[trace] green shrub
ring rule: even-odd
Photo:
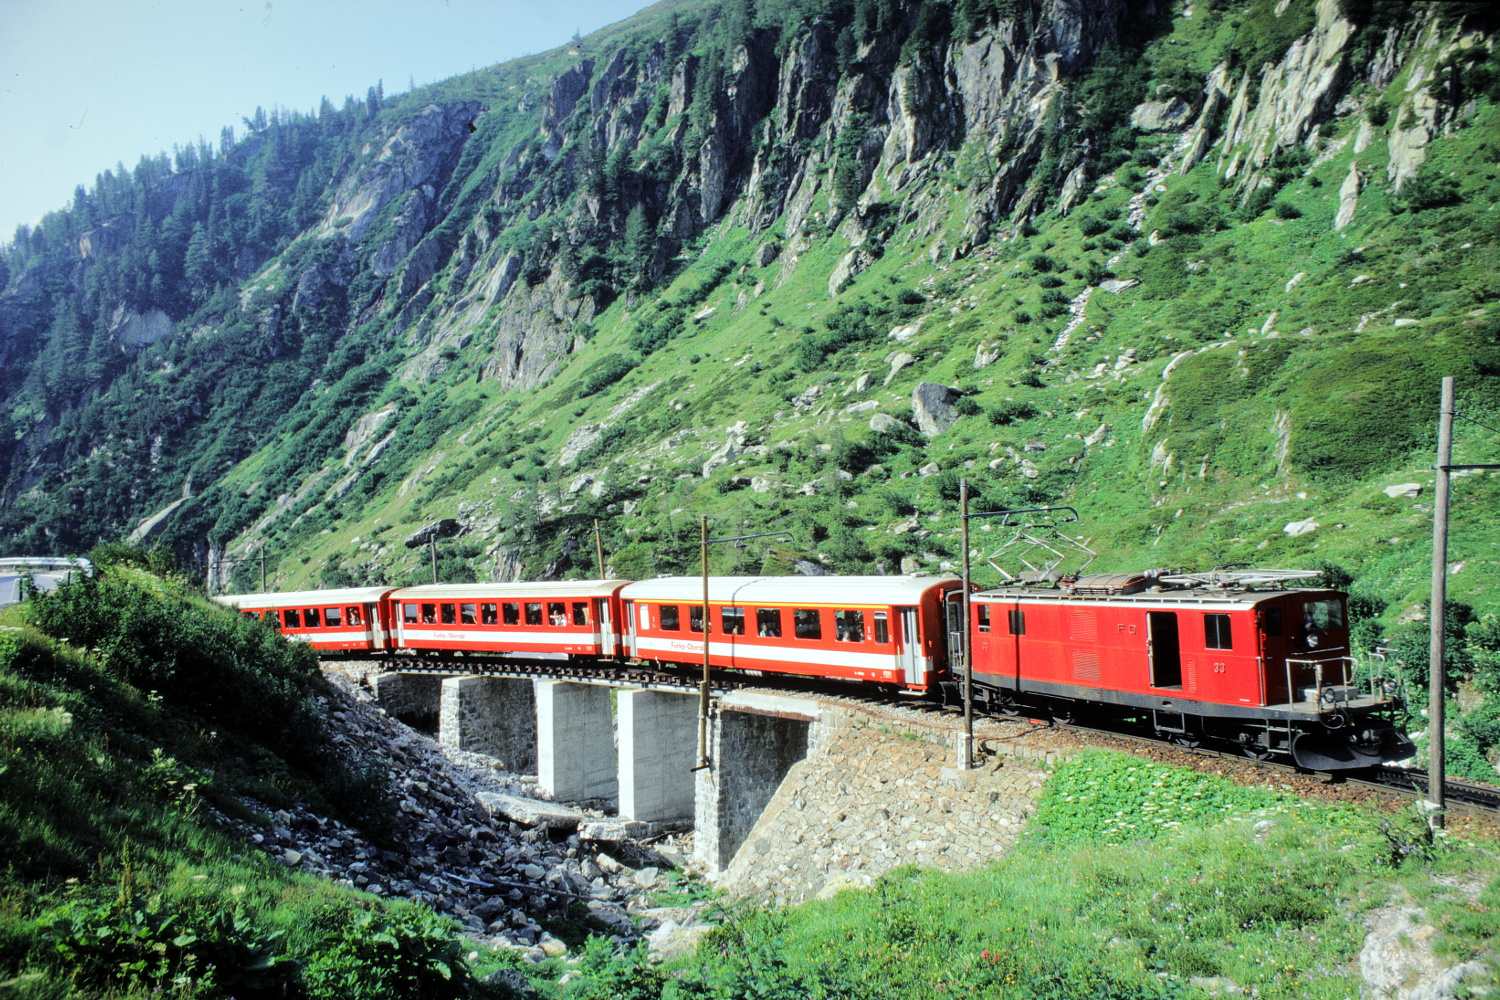
[[[579,397],[587,397],[602,391],[617,382],[636,368],[639,363],[636,358],[616,353],[611,353],[596,360],[584,373],[581,379],[578,393]]]

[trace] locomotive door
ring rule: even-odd
[[[901,634],[898,649],[898,664],[904,675],[905,681],[909,684],[920,685],[923,681],[923,659],[920,655],[920,640],[918,622],[918,609],[914,607],[903,607],[895,609],[900,614]]]
[[[1177,616],[1176,612],[1147,611],[1148,643],[1152,687],[1182,689],[1182,670]]]

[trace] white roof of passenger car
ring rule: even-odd
[[[709,577],[709,597],[713,603],[755,605],[841,606],[867,605],[916,605],[927,592],[936,588],[949,589],[962,583],[957,576],[931,576]],[[685,576],[661,578],[629,584],[621,593],[622,598],[632,600],[702,602],[703,590],[702,577]]]
[[[390,587],[351,588],[260,594],[221,595],[214,598],[217,602],[241,609],[255,609],[373,603],[381,600],[394,589]]]
[[[392,593],[393,600],[445,599],[455,600],[464,599],[475,600],[488,597],[500,598],[549,597],[584,597],[607,596],[628,582],[624,580],[575,580],[503,583],[434,584],[403,588]]]

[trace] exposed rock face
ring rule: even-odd
[[[404,543],[407,548],[416,548],[428,544],[435,539],[453,537],[461,532],[461,524],[457,519],[449,518],[444,518],[429,524],[410,535]]]
[[[1164,101],[1147,101],[1137,106],[1132,113],[1131,120],[1132,125],[1146,131],[1174,131],[1179,129],[1192,118],[1193,108],[1179,97],[1174,96]]]
[[[151,345],[170,334],[174,326],[169,314],[159,309],[151,309],[143,313],[127,311],[123,305],[116,309],[112,316],[109,330],[110,334],[118,339],[122,347],[137,348]]]

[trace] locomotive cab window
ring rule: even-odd
[[[478,620],[477,613],[477,606],[473,603],[461,603],[459,606],[461,624],[468,625],[472,625],[477,624]]]
[[[1008,612],[1008,620],[1009,634],[1018,636],[1026,634],[1025,623],[1025,612],[1021,609],[1010,609]]]
[[[744,635],[744,609],[737,607],[726,607],[721,610],[721,625],[724,635]]]
[[[983,632],[989,632],[991,629],[991,609],[989,605],[985,603],[975,603],[976,626],[978,631]]]
[[[456,624],[457,619],[455,605],[452,603],[443,603],[441,606],[441,623],[448,625]]]
[[[520,610],[519,603],[515,602],[506,602],[501,605],[504,625],[516,625],[520,624]]]
[[[874,643],[885,644],[889,642],[889,634],[888,613],[884,611],[875,611],[873,615],[873,621]]]
[[[340,608],[337,607],[325,608],[323,614],[325,626],[330,627],[340,627],[342,624],[342,613]]]
[[[660,629],[670,631],[681,631],[679,607],[677,605],[660,605]]]
[[[312,628],[321,627],[321,617],[319,609],[315,608],[305,609],[305,618],[304,616],[305,627]]]
[[[585,626],[589,624],[588,609],[587,602],[574,602],[572,606],[572,621],[575,626]]]
[[[795,637],[799,639],[821,639],[821,625],[819,611],[815,609],[794,609],[794,625]]]
[[[835,622],[836,640],[846,642],[864,642],[864,630],[863,612],[855,610],[839,610],[834,613]]]
[[[1345,625],[1342,600],[1307,601],[1304,605],[1304,631],[1321,631],[1331,628],[1339,628]]]
[[[1205,642],[1205,649],[1232,649],[1232,643],[1230,627],[1230,616],[1226,614],[1211,614],[1204,614]]]
[[[693,632],[703,632],[703,609],[701,605],[689,605],[689,629]]]
[[[286,609],[283,613],[284,623],[287,628],[301,628],[300,617],[300,613],[298,609]]]
[[[480,604],[481,622],[484,625],[495,625],[497,622],[497,613],[498,609],[495,603],[486,602]]]
[[[766,637],[776,638],[782,636],[781,612],[778,608],[758,608],[756,612],[757,626],[757,636]]]
[[[525,604],[525,624],[530,625],[540,625],[543,623],[542,614],[542,606],[540,602],[529,602]]]

